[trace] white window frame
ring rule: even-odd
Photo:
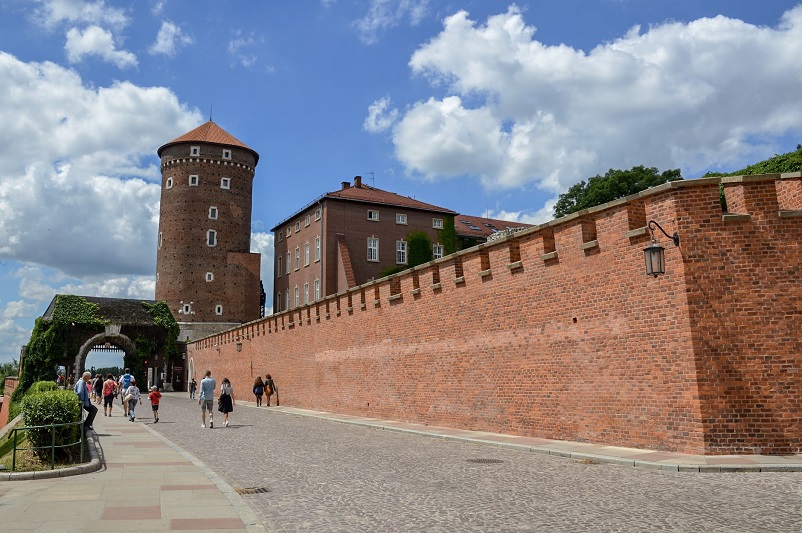
[[[199,184],[199,175],[189,175],[189,186],[198,186]]]
[[[310,264],[310,245],[308,241],[305,243],[304,252],[304,266],[309,266]]]
[[[290,309],[290,292],[288,287],[285,292],[285,311]]]
[[[178,311],[182,314],[192,314],[191,305],[192,304],[183,304],[183,306],[181,310]]]
[[[407,225],[407,215],[402,213],[396,213],[395,217],[396,219],[396,224],[405,225]]]
[[[309,298],[310,294],[309,289],[309,283],[305,281],[304,288],[304,302],[307,306],[310,302]]]
[[[299,307],[300,303],[300,291],[298,286],[297,284],[294,288],[294,304],[295,302],[294,308],[295,308]]]
[[[168,177],[166,181],[165,188],[167,189],[171,189],[173,186],[173,179],[172,177]]]
[[[367,261],[372,262],[379,262],[379,239],[373,236],[367,239]]]
[[[214,280],[214,276],[213,272],[207,272],[205,277],[206,281],[206,282],[210,282]]]
[[[367,220],[372,221],[379,221],[379,211],[377,210],[368,210],[367,213]]]
[[[316,301],[320,300],[321,288],[320,283],[320,279],[315,279],[314,282],[314,295],[315,301]]]
[[[159,232],[158,237],[158,249],[161,249],[163,244],[163,233],[161,232]]]
[[[311,215],[307,215],[305,218],[304,222],[304,226],[307,227],[311,224]]]
[[[280,242],[283,240],[283,232],[279,230],[276,234],[277,241]]]
[[[444,247],[442,244],[436,243],[434,244],[433,245],[433,259],[439,259],[443,257],[444,251]]]
[[[300,220],[298,221],[296,221],[295,227],[295,231],[296,233],[300,232],[301,227],[300,226],[301,223]]]
[[[221,189],[228,190],[231,188],[231,178],[226,177],[222,177],[221,180]]]
[[[229,149],[223,149],[222,152],[222,158],[225,159],[230,160],[232,157],[232,151]]]
[[[190,149],[190,156],[193,157],[198,157],[200,154],[200,146],[191,146]]]
[[[215,307],[215,314],[219,316],[223,314],[223,307],[221,304],[217,304]]]
[[[321,215],[322,211],[321,208],[317,208],[315,212],[315,221],[317,221],[321,219],[322,213]]]
[[[290,237],[292,233],[292,229],[291,226],[288,226],[286,229],[285,234],[286,232],[286,237]]]
[[[215,247],[217,244],[217,231],[210,228],[207,232],[206,244],[210,247]]]
[[[300,261],[301,257],[300,252],[300,247],[296,245],[295,252],[295,269],[296,271],[300,269]]]
[[[435,229],[442,229],[443,227],[443,219],[439,218],[433,218],[433,226],[431,226]]]
[[[408,264],[408,259],[407,255],[408,251],[408,246],[406,241],[402,240],[398,240],[396,243],[396,264]]]
[[[218,217],[218,208],[215,206],[210,206],[209,209],[208,219],[216,220]]]
[[[315,239],[315,262],[319,262],[321,259],[321,238],[318,234]]]
[[[286,275],[290,275],[290,273],[292,269],[292,256],[291,251],[288,250],[287,252],[286,271]]]

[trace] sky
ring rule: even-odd
[[[220,1],[4,0],[0,5],[0,363],[18,358],[37,318],[56,294],[153,299],[161,180],[156,152],[160,146],[211,119],[260,154],[253,190],[252,251],[261,253],[266,294],[272,294],[273,237],[269,229],[314,199],[360,174],[371,185],[463,213],[533,223],[551,220],[555,200],[573,184],[613,168],[627,169],[637,165],[680,170],[687,180],[711,170],[730,171],[795,148],[802,139],[802,5],[784,0],[536,0],[526,1],[370,0]]]

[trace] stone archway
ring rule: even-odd
[[[103,344],[107,342],[121,349],[125,354],[125,356],[130,356],[134,354],[136,349],[135,344],[128,336],[120,333],[120,327],[107,326],[105,332],[94,336],[85,341],[79,350],[75,358],[74,368],[75,370],[75,380],[79,379],[82,374],[85,370],[86,357],[93,347]]]

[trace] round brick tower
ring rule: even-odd
[[[162,183],[157,258],[156,299],[167,303],[182,328],[181,339],[188,337],[192,339],[224,329],[224,325],[254,320],[260,317],[260,254],[250,253],[252,198],[252,183],[259,154],[210,121],[160,147],[158,152],[161,162]]]

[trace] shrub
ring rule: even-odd
[[[79,399],[73,391],[56,390],[26,395],[22,402],[22,410],[26,426],[41,426],[74,422],[80,421],[81,415],[81,407]],[[28,430],[28,438],[32,447],[44,447],[33,451],[42,459],[50,459],[51,432],[55,430],[55,445],[57,446],[78,441],[82,428],[79,424],[72,426],[66,426],[54,429],[46,428]],[[79,449],[77,447],[56,448],[55,454],[57,460],[71,460],[74,452]]]
[[[33,384],[29,390],[29,393],[34,394],[43,392],[59,390],[57,384],[53,381],[38,381]]]

